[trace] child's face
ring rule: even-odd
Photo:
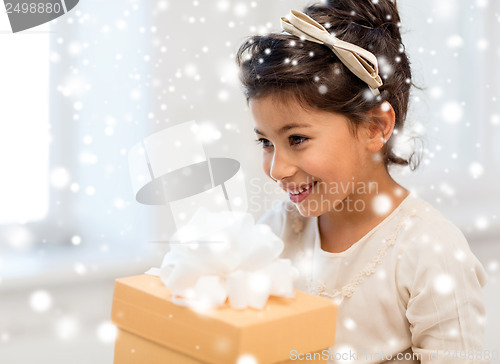
[[[361,127],[355,137],[349,128],[349,120],[341,114],[315,110],[306,110],[295,100],[284,103],[271,96],[250,100],[249,104],[255,123],[257,138],[262,141],[263,167],[266,174],[271,178],[277,181],[286,192],[297,191],[299,186],[305,186],[317,181],[311,190],[297,197],[289,194],[290,199],[296,204],[301,214],[305,216],[318,216],[333,209],[348,196],[352,196],[353,189],[357,192],[362,185],[368,183],[369,177],[375,167],[374,154],[368,147],[369,140]],[[289,124],[303,124],[304,126],[279,131]]]

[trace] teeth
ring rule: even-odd
[[[310,185],[306,187],[301,188],[299,191],[300,192],[294,193],[291,194],[296,195],[297,195],[304,192],[304,191],[310,189],[308,188],[312,187],[313,184]]]

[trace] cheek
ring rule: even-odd
[[[323,153],[319,154],[316,158],[311,158],[306,165],[308,166],[310,173],[320,178],[326,182],[343,183],[352,179],[356,168],[356,164],[360,162],[350,154],[338,150],[334,151],[325,148]]]

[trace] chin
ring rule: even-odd
[[[307,217],[317,217],[333,210],[338,211],[347,198],[346,196],[336,196],[336,198],[326,200],[322,200],[322,204],[315,200],[314,199],[310,201],[305,200],[299,204],[295,204],[297,209],[302,216]]]
[[[317,217],[327,212],[325,209],[318,208],[317,206],[308,206],[306,202],[302,204],[296,204],[297,209],[302,216],[307,217]]]

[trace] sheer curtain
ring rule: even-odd
[[[468,236],[490,238],[500,234],[497,216],[500,203],[500,165],[499,161],[500,121],[498,93],[500,81],[500,73],[497,65],[499,57],[500,41],[496,35],[500,29],[499,17],[500,3],[492,1],[475,1],[463,2],[451,0],[437,2],[428,1],[418,2],[399,2],[403,28],[403,39],[410,56],[413,68],[414,82],[426,90],[414,90],[407,123],[411,130],[420,136],[424,146],[424,158],[418,171],[400,176],[401,181],[421,194],[455,222]]]

